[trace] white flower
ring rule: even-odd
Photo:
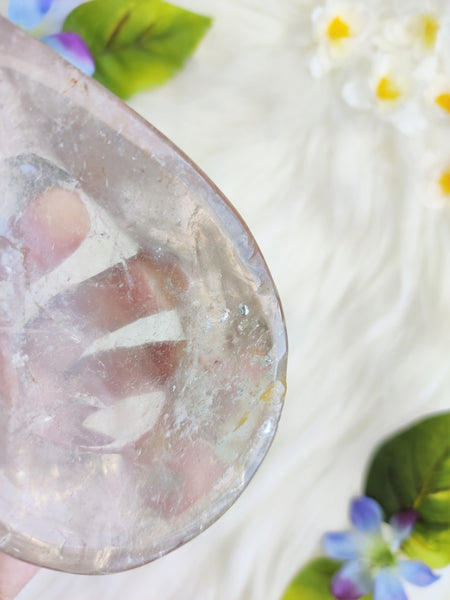
[[[441,73],[434,74],[434,76],[425,89],[424,94],[425,109],[430,118],[445,127],[450,126],[450,73]]]
[[[428,2],[422,2],[414,7],[402,6],[402,10],[398,11],[386,18],[374,40],[375,46],[383,52],[391,54],[403,54],[409,58],[411,65],[411,71],[419,86],[432,80],[435,74],[448,68],[448,50],[450,42],[450,3],[437,0],[428,0]]]
[[[332,83],[340,91],[345,102],[353,108],[372,112],[374,118],[390,123],[405,135],[416,135],[425,130],[430,121],[440,120],[446,124],[450,115],[450,69],[447,50],[450,46],[450,4],[445,0],[411,0],[407,3],[379,2],[364,3],[353,0],[329,0],[312,11],[313,34],[315,49],[308,65],[313,76],[321,77],[328,73]]]
[[[439,208],[450,207],[450,144],[446,143],[446,140],[438,139],[442,136],[438,136],[433,140],[435,148],[424,153],[419,175],[419,190],[423,204],[430,208]]]
[[[371,65],[353,73],[353,77],[343,86],[342,93],[344,100],[352,107],[362,110],[372,110],[376,116],[382,120],[390,122],[400,131],[407,135],[415,135],[426,127],[427,121],[423,113],[419,98],[416,93],[409,60],[403,55],[389,55],[380,53],[375,55]]]
[[[310,70],[313,76],[318,77],[322,76],[336,67],[342,66],[350,57],[357,56],[359,52],[363,51],[373,27],[373,18],[376,13],[367,10],[361,2],[336,0],[329,0],[324,5],[316,8],[311,15],[314,39],[317,47],[310,61]]]
[[[374,41],[377,46],[385,51],[391,51],[401,48],[406,48],[416,59],[423,56],[434,52],[442,37],[444,19],[444,15],[443,11],[433,10],[425,10],[421,10],[412,12],[405,10],[386,19],[381,30]]]

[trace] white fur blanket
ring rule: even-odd
[[[439,183],[439,174],[450,167],[450,115],[418,101],[408,113],[386,111],[366,101],[361,82],[370,82],[371,71],[362,64],[344,73],[324,52],[314,22],[322,17],[317,7],[364,5],[363,17],[375,28],[377,18],[385,19],[388,44],[391,17],[401,19],[419,4],[413,0],[350,2],[327,0],[184,0],[179,4],[215,18],[212,28],[185,69],[165,86],[135,98],[130,104],[183,149],[225,193],[249,225],[269,265],[284,306],[290,344],[287,399],[278,432],[266,460],[240,499],[220,520],[192,542],[156,562],[125,574],[97,577],[75,576],[43,570],[18,597],[25,600],[278,600],[294,572],[319,552],[322,533],[346,527],[349,499],[360,492],[370,454],[383,438],[417,418],[450,407],[450,197]],[[432,589],[411,591],[410,598],[441,600],[450,596],[450,573],[446,573]],[[430,65],[424,75],[423,89],[432,84],[432,68],[448,77],[450,65]],[[428,4],[449,24],[447,3],[430,0]],[[348,73],[354,80],[343,95]],[[403,55],[400,47],[399,60],[392,68],[401,68]]]

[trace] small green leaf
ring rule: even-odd
[[[89,47],[96,64],[95,78],[123,99],[135,93],[163,83],[175,74],[193,52],[211,24],[211,19],[194,13],[160,0],[93,0],[79,6],[69,14],[64,24],[63,30],[78,33]]]
[[[403,549],[410,557],[423,560],[432,568],[441,568],[450,563],[450,413],[442,413],[426,419],[401,432],[384,443],[375,453],[368,473],[365,494],[377,500],[383,508],[388,518],[402,509],[413,508],[419,512],[419,518],[411,536],[404,544]]]
[[[307,564],[296,576],[290,584],[282,597],[282,600],[336,600],[329,590],[331,579],[341,566],[342,563],[326,558],[319,558]],[[361,600],[369,600],[372,595],[367,595]]]

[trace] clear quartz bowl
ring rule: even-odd
[[[216,520],[238,498],[264,457],[276,431],[284,397],[287,348],[286,331],[277,292],[258,247],[239,215],[211,182],[172,143],[102,87],[55,55],[50,49],[0,18],[0,411],[0,549],[13,556],[54,569],[84,574],[122,571],[150,561],[183,544]]]

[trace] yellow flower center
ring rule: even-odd
[[[337,16],[328,24],[327,35],[331,42],[339,42],[344,39],[351,37],[352,34],[349,25],[339,17]]]
[[[383,76],[379,81],[376,90],[376,95],[380,100],[385,101],[394,101],[398,99],[401,95],[401,91],[399,87],[395,83],[392,79],[387,76]]]
[[[418,28],[418,32],[422,42],[425,47],[431,49],[434,47],[436,41],[437,33],[439,29],[439,25],[438,22],[434,16],[430,14],[424,14],[419,17]]]
[[[449,168],[442,173],[440,179],[439,178],[439,183],[441,187],[442,193],[447,196],[450,196],[450,168]]]
[[[441,94],[435,98],[435,100],[436,104],[444,110],[450,113],[450,93],[443,93],[445,94]]]

